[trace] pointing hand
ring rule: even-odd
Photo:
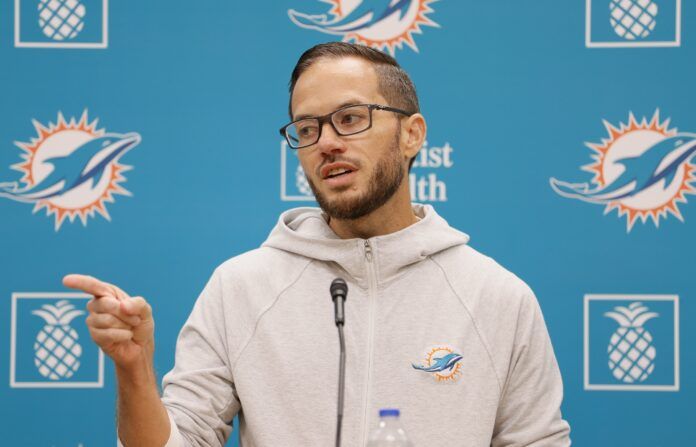
[[[154,321],[152,317],[152,307],[141,297],[129,297],[126,293],[116,286],[85,275],[70,274],[63,278],[63,284],[67,287],[81,290],[94,296],[86,306],[89,313],[86,322],[92,338],[99,347],[113,360],[117,367],[128,369],[143,360],[150,362],[154,351]]]

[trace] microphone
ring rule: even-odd
[[[339,361],[339,374],[338,397],[337,419],[336,440],[336,447],[340,447],[341,443],[341,433],[344,403],[345,379],[345,342],[343,328],[345,321],[344,303],[347,297],[348,288],[346,282],[341,278],[337,278],[332,281],[330,288],[330,294],[334,303],[335,319],[335,323],[338,329],[340,350]]]
[[[337,278],[332,281],[330,288],[331,297],[334,303],[335,319],[336,325],[344,325],[345,321],[344,304],[347,297],[347,292],[348,290],[346,282],[341,278]]]

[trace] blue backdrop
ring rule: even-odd
[[[692,164],[696,133],[693,80],[695,10],[682,9],[680,0],[495,1],[409,0],[387,17],[346,34],[333,24],[366,8],[377,16],[393,1],[345,0],[209,1],[7,0],[0,2],[0,242],[2,252],[0,342],[0,431],[3,445],[81,447],[115,445],[115,381],[112,365],[92,345],[84,323],[86,298],[62,288],[61,277],[68,272],[85,272],[116,284],[151,301],[157,324],[156,366],[160,377],[172,367],[175,338],[212,270],[225,259],[260,245],[284,209],[312,203],[294,157],[282,143],[276,130],[287,121],[287,81],[300,52],[319,42],[345,39],[378,46],[394,54],[415,81],[429,128],[428,139],[411,177],[414,200],[431,203],[454,226],[470,234],[473,245],[522,277],[535,290],[545,315],[565,384],[564,417],[570,421],[575,446],[648,446],[689,445],[694,399],[694,282],[696,164]],[[55,175],[78,175],[84,165],[92,166],[90,181],[74,189],[56,190]]]

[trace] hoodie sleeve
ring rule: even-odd
[[[177,446],[223,446],[232,431],[232,419],[240,409],[240,402],[235,390],[229,359],[224,314],[222,307],[222,290],[220,276],[216,271],[201,294],[177,339],[175,366],[163,379],[163,402],[173,422],[170,443]],[[173,440],[180,437],[181,441],[177,442]]]
[[[522,298],[520,302],[511,358],[496,419],[491,447],[517,446],[550,447],[565,447],[570,445],[569,426],[562,418],[560,410],[563,395],[562,380],[544,320],[536,298],[531,294]]]

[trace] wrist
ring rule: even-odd
[[[157,385],[156,375],[154,369],[153,361],[151,355],[143,354],[142,356],[134,361],[127,364],[115,365],[116,374],[119,386],[148,386]]]

